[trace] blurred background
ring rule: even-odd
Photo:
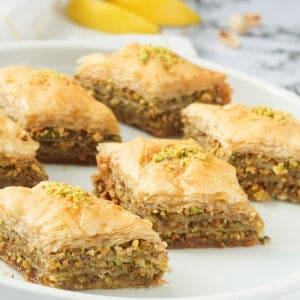
[[[121,45],[131,41],[136,41],[148,43],[169,44],[178,48],[179,52],[195,52],[201,57],[239,69],[282,86],[300,95],[300,0],[274,0],[270,1],[254,0],[192,0],[186,1],[174,0],[106,0],[8,0],[0,0],[0,48],[2,43],[15,41],[32,40],[62,39],[79,40],[89,39],[109,42],[112,39],[118,39]],[[259,24],[249,27],[241,35],[239,26],[243,27],[245,19],[240,18],[246,15],[260,16]]]

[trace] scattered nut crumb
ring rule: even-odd
[[[240,47],[240,42],[238,36],[236,34],[226,31],[222,30],[218,32],[218,37],[222,43],[226,46],[234,48],[236,48]]]
[[[244,14],[247,20],[252,27],[256,27],[260,25],[261,23],[261,15],[257,14],[245,13],[247,14]]]
[[[253,27],[259,26],[261,21],[261,16],[257,14],[254,14],[246,13],[244,14],[234,14],[230,16],[229,21],[229,27],[236,32],[240,34],[244,34],[248,32]]]
[[[23,141],[28,141],[29,137],[27,133],[28,132],[22,132],[20,136],[20,139]]]

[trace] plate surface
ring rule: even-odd
[[[19,274],[0,261],[0,300],[21,300],[90,299],[169,299],[273,299],[296,289],[300,286],[300,241],[299,237],[300,227],[300,205],[294,205],[289,203],[271,202],[262,204],[255,204],[265,221],[266,225],[265,231],[267,235],[271,237],[271,243],[266,246],[258,246],[249,248],[217,249],[173,250],[169,251],[170,265],[173,271],[164,277],[169,283],[163,286],[149,289],[102,290],[80,292],[73,292],[39,286],[31,283],[25,282]],[[32,42],[2,45],[0,49],[0,67],[13,64],[25,64],[40,67],[48,67],[70,74],[74,73],[77,58],[89,52],[114,50],[119,45],[112,43],[104,46],[100,43],[88,43],[72,42],[64,43],[63,42]],[[249,105],[270,105],[275,108],[290,111],[300,119],[300,98],[280,88],[256,79],[243,73],[200,59],[190,57],[192,61],[197,64],[225,72],[229,75],[229,81],[234,89],[233,100]],[[95,167],[87,167],[47,165],[47,170],[50,176],[50,180],[64,181],[91,190],[90,176],[97,171]],[[122,125],[122,138],[126,141],[140,135],[148,136],[141,131]]]

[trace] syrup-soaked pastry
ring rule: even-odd
[[[260,106],[251,108],[240,104],[234,103],[221,107],[202,104],[192,104],[183,110],[184,135],[188,138],[194,138],[206,149],[215,155],[226,160],[236,167],[238,179],[241,186],[248,195],[250,200],[265,201],[273,198],[285,201],[300,202],[300,122],[288,113],[274,110],[269,107]]]
[[[152,228],[151,222],[143,219],[106,200],[100,199],[80,188],[59,182],[50,182],[44,181],[33,188],[15,187],[8,187],[0,190],[0,255],[1,259],[18,270],[27,280],[57,288],[80,290],[84,289],[105,288],[146,287],[163,283],[162,276],[168,268],[166,246]]]
[[[31,137],[40,143],[40,147],[37,154],[38,159],[45,162],[56,163],[66,163],[95,164],[95,155],[97,143],[105,141],[120,141],[119,127],[115,117],[110,109],[97,101],[87,93],[88,92],[68,76],[46,69],[39,70],[25,66],[12,66],[0,69],[0,106],[5,112],[10,117],[30,133]]]
[[[244,246],[250,246],[266,241],[263,232],[264,223],[256,210],[250,203],[246,195],[239,186],[236,176],[235,168],[226,162],[217,158],[203,150],[198,143],[192,140],[170,140],[138,138],[127,143],[104,143],[98,145],[98,151],[97,160],[99,172],[93,178],[95,193],[118,204],[136,214],[151,221],[155,229],[168,244],[169,248]]]
[[[111,54],[96,53],[83,57],[79,60],[80,66],[76,73],[75,78],[86,88],[91,91],[96,99],[112,108],[119,120],[127,124],[135,126],[156,136],[170,136],[179,135],[181,131],[180,110],[192,102],[201,102],[217,104],[227,104],[231,98],[231,89],[226,82],[226,75],[197,66],[167,49],[155,46],[134,44],[130,44]]]

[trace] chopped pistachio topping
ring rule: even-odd
[[[276,175],[283,175],[288,173],[288,171],[285,166],[283,162],[281,162],[276,165],[272,167],[272,169]]]
[[[296,168],[298,166],[298,162],[296,160],[292,159],[291,158],[288,162],[290,167],[292,168]]]
[[[139,51],[138,57],[141,63],[146,64],[148,62],[150,54],[146,49],[143,49]]]
[[[15,80],[12,75],[9,75],[6,80],[6,83],[9,83],[7,84],[15,82]]]
[[[202,149],[200,146],[192,145],[176,144],[167,147],[163,147],[159,152],[154,154],[152,158],[152,161],[158,163],[167,160],[178,160],[182,165],[186,165],[188,163],[193,160],[203,160],[205,159],[207,155]]]
[[[257,106],[259,107],[254,107],[252,110],[252,114],[258,116],[265,116],[273,119],[281,123],[291,120],[291,115],[285,112],[274,110],[272,108],[263,106]]]
[[[132,245],[135,249],[136,248],[139,246],[139,240],[136,239],[132,241]]]
[[[67,199],[75,203],[77,203],[90,200],[91,198],[90,194],[82,189],[78,187],[74,187],[70,185],[60,182],[54,182],[46,186],[46,190],[47,194],[59,196]]]
[[[179,62],[183,62],[183,59],[171,51],[165,48],[157,46],[146,45],[141,48],[138,53],[138,58],[141,63],[146,64],[147,64],[150,58],[156,57],[160,58],[163,62],[164,66],[167,70],[173,65]]]
[[[43,69],[39,71],[31,78],[30,83],[33,84],[43,84],[47,82],[48,82],[49,79],[59,80],[64,77],[64,75],[49,69]]]

